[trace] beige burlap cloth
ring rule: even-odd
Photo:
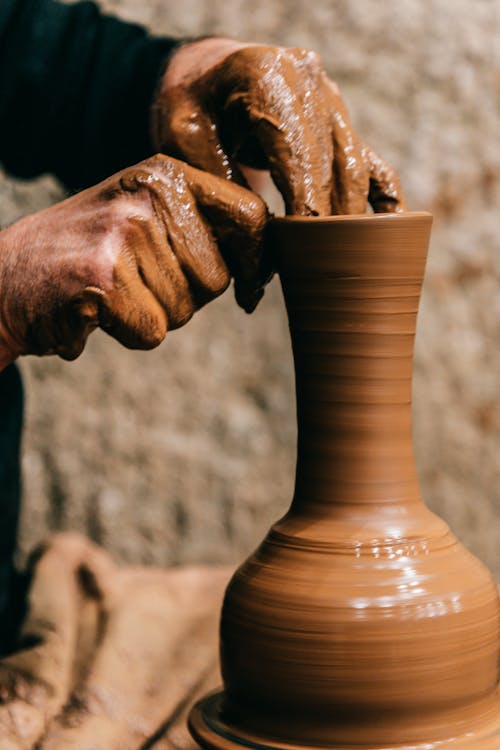
[[[27,611],[19,636],[19,645],[14,653],[0,661],[0,750],[134,750],[150,748],[157,750],[195,748],[186,728],[186,717],[193,700],[219,683],[217,648],[217,627],[223,592],[229,576],[228,569],[204,567],[162,569],[117,567],[105,552],[83,537],[73,534],[60,534],[50,538],[38,552],[29,589]]]

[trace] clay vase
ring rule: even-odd
[[[444,522],[427,509],[421,500],[412,447],[411,386],[415,327],[432,218],[428,213],[398,214],[276,220],[273,228],[277,263],[288,313],[296,372],[298,447],[295,494],[289,512],[273,526],[261,546],[236,572],[226,591],[221,624],[221,664],[225,690],[202,699],[191,712],[190,725],[194,738],[211,750],[246,748],[331,748],[349,750],[500,750],[499,649],[499,596],[490,572],[458,542]]]

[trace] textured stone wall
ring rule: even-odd
[[[499,243],[500,109],[500,2],[496,0],[387,0],[380,4],[365,0],[213,0],[166,3],[162,0],[109,0],[104,6],[128,18],[145,22],[157,33],[189,34],[214,33],[317,49],[344,92],[360,134],[399,168],[411,207],[434,211],[435,227],[419,323],[414,393],[416,453],[425,497],[433,508],[442,514],[462,539],[500,575],[499,545],[500,343]],[[124,559],[165,564],[189,560],[236,560],[246,553],[290,500],[293,480],[295,437],[291,357],[282,301],[275,281],[257,312],[249,318],[235,307],[231,291],[205,309],[183,331],[172,333],[158,351],[144,354],[125,351],[103,334],[95,334],[82,358],[74,363],[29,359],[23,362],[28,398],[24,458],[25,499],[21,542],[25,549],[52,528],[83,529]],[[59,198],[58,188],[46,178],[29,186],[2,179],[0,183],[0,224]]]

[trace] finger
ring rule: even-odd
[[[365,146],[365,154],[370,172],[370,186],[368,199],[375,213],[394,212],[402,212],[407,210],[406,202],[404,197],[399,178],[395,170],[374,151],[370,148]]]
[[[213,228],[221,246],[224,257],[235,280],[235,293],[238,304],[249,313],[254,310],[263,294],[264,287],[272,275],[272,263],[265,240],[269,215],[265,203],[253,192],[233,183],[220,180],[184,164],[184,172],[191,191],[197,203]]]
[[[188,281],[194,304],[196,309],[223,292],[228,286],[230,279],[229,272],[215,240],[208,222],[201,215],[185,173],[186,167],[183,163],[176,160],[159,156],[147,161],[147,166],[152,172],[138,171],[134,176],[136,182],[143,185],[149,191],[154,209],[154,216],[160,228],[168,235],[168,244],[172,247],[176,263]],[[229,183],[195,169],[213,189],[213,179],[224,185]],[[156,243],[156,262],[165,265],[161,243]]]
[[[343,101],[337,86],[325,76],[324,85],[325,95],[330,107],[334,148],[334,160],[332,188],[332,214],[361,214],[366,212],[369,187],[369,174],[363,156],[362,148],[358,138],[351,124]]]
[[[256,138],[267,160],[273,178],[284,199],[288,214],[315,215],[326,215],[330,213],[330,190],[332,171],[332,147],[330,133],[320,111],[320,103],[316,101],[308,85],[307,60],[297,58],[293,50],[281,50],[278,55],[274,49],[254,45],[234,53],[223,62],[217,73],[224,82],[225,97],[218,107],[217,115],[222,123],[227,116],[239,122],[239,131],[245,135],[240,139],[242,143],[251,138]]]
[[[262,288],[271,274],[269,262],[263,251],[264,232],[268,217],[266,206],[260,198],[250,191],[235,184],[218,178],[173,159],[158,155],[147,162],[148,168],[167,179],[175,177],[178,192],[182,199],[182,223],[172,209],[169,222],[169,240],[176,245],[176,252],[187,275],[198,287],[212,298],[223,291],[227,286],[229,280],[228,267],[235,280],[235,290],[238,303],[247,311],[253,310],[262,295]],[[223,253],[225,263],[221,266],[221,257],[218,253],[209,226],[213,229]],[[205,218],[199,217],[199,209]],[[187,188],[191,198],[185,194]]]
[[[86,287],[85,292],[87,298],[94,300],[99,310],[99,325],[106,332],[128,348],[145,350],[154,348],[162,342],[168,329],[168,320],[166,312],[153,293],[142,281],[134,258],[125,251],[119,256],[114,269],[114,288],[109,292],[96,287]]]
[[[135,225],[133,244],[141,277],[147,287],[154,295],[166,312],[170,331],[188,322],[198,307],[194,292],[181,268],[170,243],[167,239],[165,231],[161,232],[159,227],[152,221],[133,217],[128,220]]]

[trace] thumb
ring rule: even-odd
[[[266,244],[267,226],[270,216],[266,205],[262,199],[250,190],[187,165],[182,165],[183,170],[191,191],[200,209],[207,219],[220,244],[221,251],[235,281],[235,292],[237,303],[247,312],[252,312],[263,295],[264,286],[271,278],[273,271],[271,261]]]

